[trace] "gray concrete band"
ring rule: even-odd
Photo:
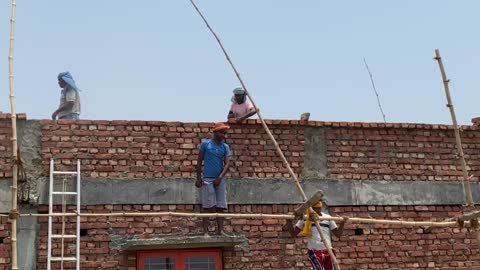
[[[318,190],[324,190],[326,201],[330,206],[360,205],[460,205],[465,203],[463,187],[461,182],[443,181],[374,181],[321,180],[310,179],[302,181],[302,185],[308,197]],[[194,180],[187,179],[83,179],[82,184],[81,197],[82,205],[117,204],[200,204],[199,190],[194,186]],[[301,203],[301,196],[291,180],[281,179],[256,180],[252,179],[228,179],[228,200],[230,204],[292,204]],[[5,213],[10,211],[10,180],[0,181],[0,212]],[[48,204],[48,192],[47,179],[43,179],[38,185],[40,193],[39,204]],[[475,202],[480,202],[479,187],[478,183],[471,183]],[[60,203],[60,198],[57,194],[55,203]],[[60,186],[56,185],[56,190],[61,190]],[[71,186],[68,190],[74,190]],[[72,197],[69,203],[73,203]]]

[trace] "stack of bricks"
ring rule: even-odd
[[[56,124],[50,121],[45,121],[43,126],[42,147],[44,166],[47,174],[49,159],[53,158],[66,169],[73,169],[75,159],[82,159],[82,170],[87,177],[118,178],[195,178],[195,167],[197,162],[198,148],[202,140],[212,137],[210,132],[213,123],[144,122],[146,121],[82,121],[60,121]],[[233,164],[230,175],[234,177],[253,178],[275,178],[290,177],[268,136],[259,124],[253,125],[237,126],[233,125],[227,136],[227,141],[233,152]],[[272,131],[296,173],[300,173],[303,166],[304,144],[304,130],[303,126],[272,125]]]
[[[12,176],[12,170],[11,155],[12,143],[11,139],[12,135],[11,114],[3,113],[0,112],[0,178],[6,178]],[[26,114],[17,114],[17,120],[26,120]]]
[[[461,180],[462,176],[452,127],[443,125],[354,123],[310,122],[298,121],[266,121],[296,174],[302,174],[305,152],[305,129],[313,127],[325,129],[328,177],[335,179],[362,180]],[[199,143],[210,136],[211,123],[148,122],[144,121],[82,121],[43,121],[42,149],[45,172],[48,173],[48,164],[50,157],[60,161],[65,169],[74,169],[74,159],[81,159],[85,176],[96,178],[195,178],[195,169]],[[258,121],[250,119],[246,125],[234,125],[226,138],[234,153],[234,160],[230,175],[235,178],[288,178],[289,174],[275,150],[274,146]],[[475,177],[479,177],[480,165],[480,133],[478,127],[463,127],[462,140],[468,167]]]

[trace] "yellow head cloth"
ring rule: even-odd
[[[318,201],[315,205],[312,206],[312,208],[322,208],[323,206],[323,202],[322,201]]]
[[[310,238],[312,237],[312,221],[310,218],[311,211],[309,210],[307,210],[307,219],[306,221],[302,232],[305,237]],[[313,205],[312,208],[322,208],[323,206],[322,200]]]

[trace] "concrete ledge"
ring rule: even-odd
[[[162,249],[176,249],[207,248],[230,247],[239,246],[243,249],[248,249],[248,240],[245,235],[236,233],[230,237],[217,235],[206,236],[200,235],[168,235],[170,236],[162,235],[149,235],[147,239],[137,237],[114,235],[110,243],[110,248],[117,250],[139,250]]]
[[[331,206],[354,205],[460,205],[465,203],[462,183],[449,181],[376,181],[328,180],[311,179],[301,182],[308,196],[312,196],[319,189],[324,191],[326,202]],[[200,204],[200,191],[194,187],[194,179],[188,179],[85,179],[82,183],[81,197],[82,205],[119,204]],[[299,193],[291,180],[281,179],[228,179],[228,200],[230,204],[297,204],[303,202]],[[47,189],[44,181],[38,186],[41,191],[39,204],[48,204]],[[472,187],[475,203],[480,201],[479,187],[478,183],[472,183]]]
[[[10,212],[11,208],[11,186],[12,180],[10,179],[0,179],[0,213],[5,213]]]

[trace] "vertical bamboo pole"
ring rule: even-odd
[[[434,59],[438,61],[439,66],[441,73],[447,100],[447,107],[449,108],[454,128],[457,149],[459,153],[462,169],[463,175],[463,179],[462,181],[466,198],[466,202],[469,207],[474,205],[471,187],[470,183],[465,159],[461,140],[460,133],[455,113],[454,108],[450,94],[449,87],[449,80],[447,77],[441,57],[438,49],[435,49],[435,57]]]
[[[12,134],[12,159],[13,165],[12,174],[12,184],[11,188],[12,198],[11,222],[12,230],[11,234],[12,264],[12,270],[18,270],[17,257],[17,216],[18,211],[17,208],[18,178],[18,160],[17,139],[16,116],[16,112],[14,90],[14,67],[13,58],[14,52],[15,30],[16,1],[17,0],[12,0],[11,17],[10,21],[11,25],[10,30],[10,44],[8,61],[9,59],[9,80],[10,96],[11,112]]]
[[[248,97],[252,103],[257,112],[258,117],[261,122],[264,129],[273,143],[279,156],[280,156],[283,162],[289,173],[292,177],[296,186],[302,197],[305,202],[308,199],[296,175],[293,171],[289,163],[283,153],[276,140],[269,129],[262,116],[260,112],[242,79],[238,71],[231,60],[222,43],[219,38],[210,26],[206,19],[196,5],[193,0],[190,1],[204,22],[211,33],[212,33],[223,52],[227,60],[234,72],[245,92]],[[325,241],[325,238],[320,228],[317,218],[315,221],[316,227],[321,237],[322,241],[325,245],[330,255],[337,270],[341,270],[338,262],[332,250],[332,247],[327,245]],[[310,211],[314,212],[314,210],[310,207]]]

